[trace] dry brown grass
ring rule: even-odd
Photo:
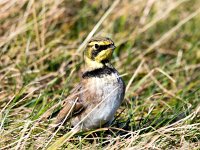
[[[50,141],[48,126],[51,122],[47,121],[38,124],[38,119],[52,106],[66,98],[69,92],[79,81],[80,69],[83,65],[82,52],[87,41],[94,35],[109,36],[114,40],[117,46],[112,62],[122,75],[127,85],[126,97],[111,128],[103,128],[93,131],[79,134],[66,138],[63,147],[79,149],[200,149],[200,89],[200,51],[200,28],[200,0],[194,0],[115,0],[90,1],[46,0],[42,1],[32,0],[2,0],[0,4],[0,100],[0,149],[47,149],[54,141],[58,141],[65,133],[70,131],[70,125],[58,131]]]

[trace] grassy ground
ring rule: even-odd
[[[200,41],[200,0],[194,0],[116,0],[88,1],[46,0],[42,1],[36,0],[2,0],[0,4],[0,88],[0,149],[44,149],[64,134],[70,130],[70,126],[66,126],[51,137],[47,127],[50,122],[46,121],[38,125],[37,121],[46,110],[66,97],[74,86],[79,83],[79,77],[83,64],[82,53],[86,41],[94,35],[98,35],[111,37],[117,46],[114,54],[112,63],[118,70],[122,76],[127,86],[125,100],[116,115],[116,119],[110,128],[102,128],[92,132],[80,133],[70,138],[63,147],[83,149],[186,149],[200,149]]]

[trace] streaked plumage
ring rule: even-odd
[[[64,118],[68,115],[67,119],[72,122],[73,127],[77,125],[79,129],[85,130],[97,128],[105,125],[109,125],[112,121],[114,117],[115,112],[119,107],[124,97],[125,87],[124,83],[120,76],[115,68],[113,68],[109,62],[115,47],[113,42],[110,38],[98,37],[99,38],[94,38],[89,41],[87,46],[84,52],[85,68],[81,78],[81,82],[73,91],[67,99],[63,105],[62,109],[53,123],[57,124],[61,123]]]

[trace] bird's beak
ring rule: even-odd
[[[112,48],[115,49],[117,47],[114,45],[112,45]]]

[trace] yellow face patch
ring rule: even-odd
[[[98,38],[94,38],[89,41],[86,49],[84,54],[87,59],[87,61],[88,63],[90,59],[91,61],[92,62],[101,63],[105,60],[106,60],[110,61],[109,60],[112,56],[113,51],[115,47],[114,44],[114,43],[111,39],[107,38],[99,37]]]
[[[110,48],[109,49],[101,51],[95,58],[95,61],[100,62],[102,62],[104,60],[109,60],[112,56],[113,50],[114,49]]]

